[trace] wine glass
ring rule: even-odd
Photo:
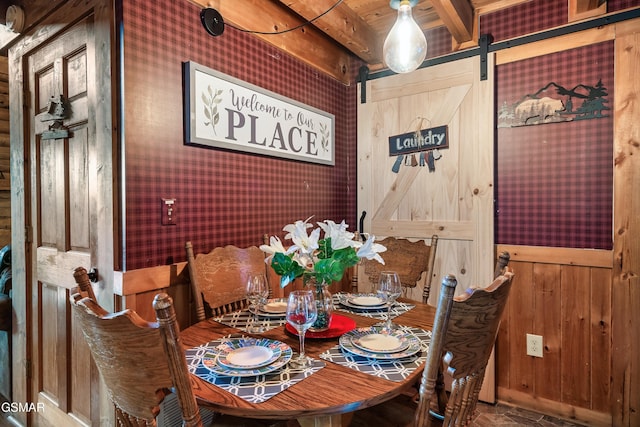
[[[310,365],[310,359],[305,356],[304,343],[305,333],[315,321],[317,317],[317,309],[314,294],[311,290],[295,290],[289,294],[286,314],[287,322],[297,330],[299,338],[299,343],[300,347],[299,356],[295,359],[291,359],[291,365],[295,368],[304,368]]]
[[[247,328],[248,332],[264,332],[264,328],[260,325],[255,323],[259,322],[258,311],[259,306],[265,302],[268,296],[269,292],[267,281],[264,274],[260,273],[256,274],[250,274],[246,286],[246,297],[250,304],[250,312],[253,313],[253,318],[250,326]]]
[[[390,332],[393,330],[393,325],[391,321],[391,307],[395,302],[396,299],[401,295],[402,287],[397,272],[391,271],[384,271],[380,273],[379,281],[376,288],[376,293],[387,305],[387,312],[386,321],[383,330]]]

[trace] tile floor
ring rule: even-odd
[[[525,426],[548,427],[582,427],[583,425],[556,418],[546,415],[500,403],[496,405],[479,404],[477,408],[477,414],[472,425],[475,427],[518,427]],[[15,427],[10,423],[0,413],[0,427]]]
[[[583,427],[580,423],[560,419],[547,415],[500,403],[493,405],[478,403],[474,419],[471,424],[472,427],[519,427],[523,426],[548,427]],[[360,411],[351,421],[348,427],[403,427],[412,416],[406,414],[412,414],[415,409],[415,405],[409,396],[401,396],[395,399],[392,404],[388,405],[383,410],[377,409]],[[433,427],[442,425],[438,422],[432,422]]]
[[[483,404],[479,403],[473,425],[477,427],[512,427],[527,426],[550,427],[567,427],[582,426],[584,425],[556,418],[550,416],[500,403],[493,405]]]

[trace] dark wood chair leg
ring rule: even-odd
[[[441,366],[438,372],[438,374],[434,389],[437,403],[438,411],[430,411],[431,415],[440,420],[444,420],[444,416],[446,408],[448,401],[448,397],[446,393],[444,381],[443,367]]]

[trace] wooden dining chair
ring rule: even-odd
[[[448,396],[445,389],[444,370],[442,367],[438,373],[438,377],[435,386],[435,392],[437,405],[432,411],[432,415],[441,420],[444,419],[444,413],[445,413],[448,400]],[[505,272],[510,260],[510,255],[508,251],[503,251],[498,255],[494,269],[494,279],[500,276]]]
[[[221,427],[287,427],[287,421],[254,419],[221,414],[197,405],[186,360],[172,298],[165,293],[155,295],[153,306],[156,313],[157,322],[151,323],[141,318],[135,311],[128,309],[115,313],[108,313],[90,296],[93,292],[86,270],[80,266],[73,272],[78,287],[73,290],[70,299],[74,319],[82,331],[98,370],[103,379],[116,410],[116,419],[118,427],[140,427],[147,426],[170,427],[214,426]]]
[[[192,292],[196,310],[196,317],[199,322],[209,317],[225,314],[247,307],[245,292],[246,281],[251,273],[263,273],[268,278],[264,252],[255,246],[240,248],[230,245],[223,247],[216,247],[211,252],[194,255],[193,246],[189,240],[185,245]]]
[[[350,426],[355,427],[365,426],[373,423],[378,426],[405,426],[426,427],[435,422],[444,426],[470,426],[484,377],[486,366],[495,341],[500,321],[510,290],[514,275],[507,266],[502,276],[498,276],[487,288],[471,288],[461,295],[454,297],[457,282],[454,275],[446,276],[443,280],[435,316],[431,340],[420,385],[418,407],[412,414],[410,403],[405,396],[355,413]],[[430,410],[435,404],[435,390],[439,371],[443,365],[453,379],[451,392],[444,413],[444,421],[436,420],[430,414]]]
[[[437,329],[434,324],[434,336],[438,336],[437,340],[431,344],[434,349],[432,357],[437,360],[430,361],[428,357],[420,391],[420,400],[416,416],[416,425],[427,425],[428,411],[433,391],[432,383],[437,377],[437,370],[442,360],[447,371],[453,380],[444,415],[443,426],[461,426],[470,425],[485,374],[485,370],[494,345],[503,312],[508,299],[514,275],[506,265],[502,273],[487,288],[470,288],[464,293],[454,298],[449,315],[445,317],[444,324]]]
[[[364,276],[362,281],[364,285],[359,289],[368,289],[377,283],[381,271],[391,270],[398,273],[403,289],[403,297],[411,289],[416,288],[420,280],[424,276],[424,286],[422,292],[422,301],[426,303],[429,298],[438,241],[438,235],[432,235],[430,245],[426,245],[425,241],[421,240],[413,242],[403,238],[389,237],[377,242],[388,249],[381,255],[386,263],[382,264],[377,261],[364,259],[358,277]]]
[[[126,310],[115,313],[108,313],[90,296],[91,288],[86,270],[80,266],[74,273],[78,287],[70,297],[74,321],[82,331],[98,370],[105,384],[116,410],[116,418],[119,426],[155,426],[163,399],[174,390],[179,404],[183,426],[202,426],[203,422],[193,393],[184,352],[179,340],[179,330],[171,297],[164,293],[157,294],[153,302],[158,322],[149,323],[132,310]]]

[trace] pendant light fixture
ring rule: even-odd
[[[413,18],[411,9],[418,3],[418,0],[390,0],[390,7],[398,10],[398,18],[386,38],[383,47],[383,55],[385,64],[393,71],[397,73],[408,73],[417,69],[425,59],[427,50],[427,42],[424,34]]]

